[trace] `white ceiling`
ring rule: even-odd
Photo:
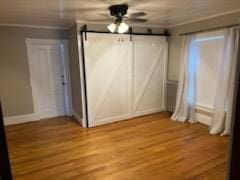
[[[107,9],[111,4],[128,3],[130,7],[128,13],[143,11],[147,13],[147,15],[143,17],[149,20],[144,24],[162,26],[171,26],[198,19],[240,10],[240,0],[125,0],[127,1],[119,0],[1,0],[0,5],[0,24],[14,24],[37,25],[51,26],[68,27],[73,24],[76,19],[80,21],[85,21],[97,19],[105,19],[105,17],[99,14],[104,13],[109,13]]]

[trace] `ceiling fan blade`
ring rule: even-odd
[[[145,12],[138,12],[134,13],[131,13],[129,14],[129,18],[135,19],[133,18],[141,17],[147,15]]]
[[[145,19],[127,19],[131,22],[147,22],[149,20]]]
[[[108,18],[112,15],[109,14],[103,13],[98,13],[98,15],[104,16],[104,17]]]
[[[107,19],[86,19],[86,21],[93,22],[107,22],[111,20]]]

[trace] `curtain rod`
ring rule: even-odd
[[[188,35],[196,33],[206,32],[211,31],[217,30],[225,28],[236,27],[234,26],[239,26],[240,24],[234,24],[232,25],[231,25],[219,27],[212,28],[200,30],[186,33],[184,33],[178,34],[181,36]]]

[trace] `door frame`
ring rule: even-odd
[[[25,41],[27,49],[27,53],[29,69],[30,78],[30,82],[32,94],[33,107],[34,111],[33,113],[36,120],[40,120],[42,116],[40,112],[37,112],[37,108],[38,103],[36,99],[36,93],[34,93],[35,86],[32,76],[33,78],[33,61],[34,57],[33,50],[33,45],[42,45],[40,44],[47,45],[60,45],[61,49],[61,54],[62,58],[61,59],[62,61],[63,71],[65,78],[65,79],[64,94],[65,105],[66,115],[71,116],[72,114],[72,104],[71,85],[70,68],[69,57],[68,44],[68,40],[45,39],[43,39],[25,38]]]
[[[10,163],[8,149],[6,136],[5,129],[3,121],[3,117],[1,105],[1,100],[0,102],[0,162],[1,160],[0,167],[0,179],[5,179],[12,180],[11,164]]]
[[[228,159],[227,175],[226,179],[229,180],[231,180],[240,179],[240,173],[239,169],[240,163],[240,153],[239,155],[240,149],[240,145],[239,141],[240,135],[240,48],[239,46],[237,64],[237,68],[235,84],[235,89],[233,107],[233,113],[232,124],[229,142]]]

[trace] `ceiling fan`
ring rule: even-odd
[[[126,4],[120,4],[118,5],[111,5],[109,8],[111,17],[112,17],[113,22],[107,27],[109,31],[113,33],[115,32],[122,33],[126,33],[129,29],[129,24],[128,26],[127,22],[137,22],[139,23],[148,21],[147,20],[147,19],[138,18],[146,15],[146,13],[144,12],[140,12],[129,14],[128,13],[128,7],[130,7]]]
[[[121,4],[114,4],[113,0],[98,0],[101,2],[109,6],[104,10],[106,10],[110,12],[108,13],[99,13],[97,14],[105,18],[103,19],[87,19],[87,21],[100,22],[104,22],[109,21],[112,23],[107,27],[109,31],[113,33],[115,32],[120,33],[124,33],[128,31],[129,27],[128,23],[130,22],[137,23],[142,23],[148,21],[148,20],[141,17],[148,15],[144,12],[138,12],[130,13],[128,12],[129,6],[132,7],[136,7],[139,3],[143,1],[144,0],[129,0],[126,2],[121,1],[123,0],[119,0]],[[83,12],[94,12],[95,15],[97,11],[102,11],[101,8],[90,8],[88,9],[84,8],[78,11]]]

